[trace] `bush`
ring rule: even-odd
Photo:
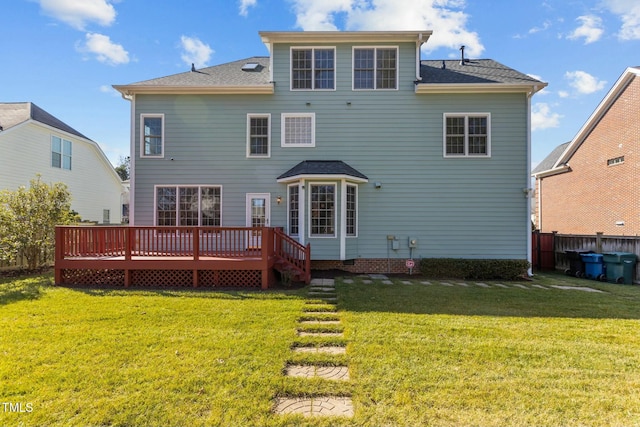
[[[440,278],[452,278],[469,280],[473,279],[478,280],[515,280],[520,278],[526,274],[530,265],[528,261],[524,260],[494,259],[465,259],[443,258],[432,258],[428,259],[423,259],[420,264],[420,269],[421,273],[429,277]]]

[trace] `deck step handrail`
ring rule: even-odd
[[[286,234],[279,228],[274,228],[274,244],[275,256],[282,260],[295,269],[303,276],[303,281],[308,284],[311,279],[311,275],[310,244],[304,245]]]

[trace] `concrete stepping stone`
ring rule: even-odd
[[[327,366],[305,365],[289,365],[285,371],[285,375],[295,377],[312,378],[317,377],[330,380],[341,381],[345,381],[349,380],[348,366]]]
[[[462,282],[457,282],[456,285],[464,287],[468,287],[470,286],[466,283]]]
[[[604,291],[599,290],[587,287],[568,286],[556,285],[550,285],[552,288],[564,290],[574,290],[588,292],[600,293],[604,293]]]
[[[340,320],[326,320],[320,319],[318,320],[304,320],[299,322],[300,324],[313,325],[336,325],[341,323]]]
[[[513,283],[513,287],[516,287],[521,289],[530,290],[530,288],[522,284],[516,284],[518,283],[514,284]]]
[[[353,284],[354,282],[354,280],[352,279],[344,279],[343,282],[349,284]]]
[[[453,287],[454,285],[450,283],[446,282],[439,282],[440,285],[444,286]]]
[[[407,285],[412,285],[415,284],[411,281],[403,281],[400,283]]]
[[[315,278],[311,280],[310,284],[313,285],[332,286],[336,285],[335,284],[335,280],[333,279],[317,278]]]
[[[429,281],[421,281],[420,283],[424,285],[431,285],[433,284]]]
[[[541,289],[547,290],[550,289],[546,287],[541,285],[536,284],[532,284],[531,287]]]
[[[488,284],[479,282],[477,282],[474,284],[480,287],[486,288],[490,288],[490,286]]]
[[[298,336],[303,337],[328,337],[341,338],[344,336],[343,332],[316,332],[298,331]]]
[[[389,278],[386,275],[382,274],[371,274],[368,276],[372,279],[377,280],[385,280]]]
[[[314,286],[313,286],[309,288],[309,291],[322,292],[335,292],[335,287]]]
[[[319,416],[335,416],[352,417],[354,413],[352,400],[348,397],[324,396],[310,398],[282,397],[277,399],[273,412],[277,414],[300,414],[306,417]]]
[[[509,288],[509,287],[505,285],[500,283],[496,283],[495,285],[494,283],[494,286],[502,288]]]
[[[363,282],[365,284],[372,284],[373,282],[372,280],[364,279]]]
[[[324,347],[296,347],[292,349],[296,353],[318,353],[335,355],[346,354],[346,348],[338,346],[328,346]]]
[[[387,285],[391,285],[394,283],[390,280],[383,280],[382,283]]]

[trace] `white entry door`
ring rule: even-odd
[[[268,227],[270,223],[270,193],[248,193],[246,196],[246,227]],[[250,241],[248,247],[257,249],[261,247],[261,232],[255,232],[249,237]]]

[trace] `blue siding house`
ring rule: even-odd
[[[400,31],[396,32],[260,32],[260,36],[270,52],[268,57],[255,57],[130,84],[114,86],[131,104],[131,185],[130,224],[138,226],[281,226],[287,234],[304,244],[310,243],[313,268],[339,268],[356,272],[404,272],[406,259],[443,258],[530,259],[530,99],[547,84],[489,59],[467,59],[451,60],[421,60],[421,46],[428,41],[431,31]]]

